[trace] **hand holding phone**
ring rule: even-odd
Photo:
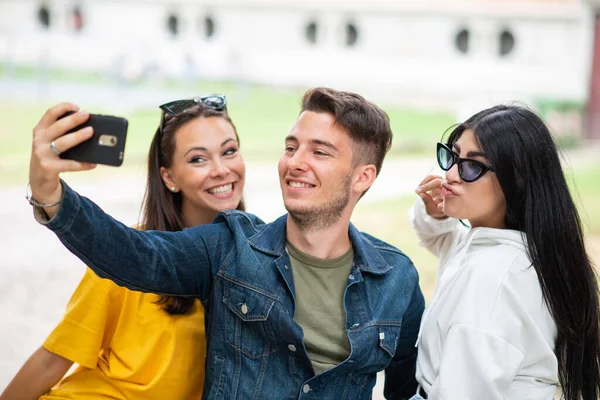
[[[115,166],[119,166],[123,163],[128,124],[127,119],[120,117],[106,115],[90,114],[89,120],[65,133],[68,134],[89,126],[93,127],[93,136],[89,139],[72,148],[65,151],[60,154],[61,158],[96,164],[101,164]],[[72,114],[72,112],[68,112],[61,117],[62,118]]]

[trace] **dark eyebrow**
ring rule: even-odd
[[[227,139],[221,143],[221,147],[225,146],[228,143],[232,141],[238,142],[237,141],[237,140],[233,138],[229,138]]]
[[[194,151],[208,151],[207,148],[203,147],[200,147],[196,146],[198,147],[193,147],[188,150],[184,155],[184,156],[188,154],[189,152]],[[229,138],[227,139],[221,143],[221,147],[225,146],[227,144],[232,141],[236,141],[237,140],[233,138]]]
[[[339,151],[338,149],[333,143],[326,141],[318,139],[312,139],[310,142],[313,144],[320,145],[324,146],[334,151]],[[297,138],[293,135],[288,135],[285,140],[286,142],[291,141],[295,142],[299,142]]]
[[[476,156],[482,157],[486,157],[485,153],[480,151],[469,151],[468,153],[467,151],[466,157],[478,157]],[[459,155],[460,153],[460,147],[458,144],[454,143],[453,145],[453,149],[454,147]]]
[[[319,145],[322,145],[334,151],[338,151],[337,147],[332,143],[327,141],[315,139],[314,139],[310,141],[312,142],[311,143]]]
[[[209,151],[204,147],[193,147],[189,149],[184,155],[184,156],[188,154],[189,152],[197,150],[198,151]]]
[[[484,152],[476,151],[469,151],[466,156],[469,157],[478,157],[476,156],[482,157],[486,157]]]

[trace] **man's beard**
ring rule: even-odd
[[[340,218],[342,213],[349,202],[350,192],[351,173],[346,175],[340,185],[336,185],[333,189],[336,196],[327,203],[320,206],[290,209],[286,204],[286,209],[292,219],[298,226],[302,230],[318,230],[327,228],[336,223]]]

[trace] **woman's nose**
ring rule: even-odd
[[[462,182],[462,178],[460,176],[458,168],[459,168],[459,164],[455,163],[446,173],[446,181],[450,183],[453,182]]]
[[[212,169],[211,170],[211,177],[215,177],[226,176],[230,171],[226,164],[221,161],[215,161],[215,162]]]

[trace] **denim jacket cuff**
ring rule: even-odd
[[[42,208],[38,207],[33,208],[34,217],[37,222],[45,226],[49,229],[57,233],[63,232],[69,229],[73,222],[81,206],[79,197],[76,192],[71,189],[62,179],[60,180],[63,190],[63,196],[61,204],[57,212],[50,220]]]

